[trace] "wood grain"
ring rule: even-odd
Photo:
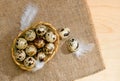
[[[89,5],[92,16],[92,17],[96,31],[100,46],[103,58],[106,66],[106,70],[103,71],[94,75],[78,80],[75,81],[120,81],[120,0],[87,0],[88,4]]]

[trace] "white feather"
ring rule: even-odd
[[[82,42],[81,43],[80,41],[78,50],[73,53],[78,57],[88,52],[92,51],[92,50],[94,46],[94,44],[93,43],[87,44],[86,44]]]
[[[36,61],[36,65],[35,66],[32,70],[32,72],[34,72],[40,69],[42,69],[45,63],[44,62]]]
[[[30,5],[26,5],[28,6],[26,7],[24,12],[21,18],[20,25],[21,23],[21,25],[20,29],[23,30],[27,28],[31,23],[32,19],[33,20],[37,13],[38,9],[37,7],[31,4],[28,4]]]

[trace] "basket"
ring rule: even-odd
[[[24,64],[17,61],[15,57],[15,51],[17,50],[15,44],[16,44],[16,40],[20,37],[27,31],[31,29],[35,29],[37,26],[38,25],[44,25],[50,29],[51,29],[51,31],[55,34],[57,38],[55,42],[54,41],[55,48],[51,55],[50,54],[44,62],[46,63],[52,59],[56,53],[58,49],[59,43],[59,35],[56,29],[55,28],[55,27],[48,23],[43,22],[39,22],[29,27],[23,31],[19,33],[17,37],[15,38],[13,42],[11,52],[12,50],[12,57],[14,61],[20,68],[24,70],[31,71],[32,69],[33,68],[28,68],[24,66]]]

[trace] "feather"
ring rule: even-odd
[[[84,54],[89,52],[92,51],[92,50],[94,46],[94,44],[92,43],[86,44],[82,42],[79,42],[79,46],[78,50],[73,53],[78,57],[79,57]]]
[[[31,4],[28,4],[24,11],[23,15],[22,15],[20,23],[21,25],[20,29],[23,30],[27,28],[31,23],[32,19],[33,20],[37,13],[38,9],[37,7]]]
[[[32,72],[34,72],[40,69],[42,69],[45,63],[43,62],[41,62],[37,60],[36,63],[35,67],[32,69]]]

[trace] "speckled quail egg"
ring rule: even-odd
[[[38,38],[34,40],[34,43],[37,48],[41,48],[44,47],[45,43],[46,42],[42,39]]]
[[[16,41],[16,47],[19,49],[25,49],[26,48],[28,44],[26,40],[23,38],[18,38]]]
[[[26,54],[25,54],[24,50],[17,50],[15,53],[15,57],[17,61],[22,61],[26,58]]]
[[[24,66],[27,68],[33,68],[35,66],[36,62],[36,60],[32,57],[27,57],[24,61]]]
[[[48,42],[52,42],[51,43],[56,41],[56,35],[51,31],[50,31],[46,33],[45,38]]]
[[[68,28],[62,28],[59,32],[59,34],[62,40],[63,39],[68,37],[70,33],[70,29]]]
[[[28,41],[33,41],[36,37],[36,32],[35,34],[34,30],[29,30],[25,32],[25,39]]]
[[[67,42],[67,46],[69,51],[73,52],[77,51],[79,47],[79,43],[76,39],[72,38],[73,39],[69,39]]]
[[[28,56],[34,56],[37,52],[37,50],[35,46],[33,45],[28,45],[25,50],[25,51]]]
[[[44,25],[38,25],[36,29],[36,31],[37,35],[41,36],[45,35],[45,34],[47,31],[47,27]]]
[[[46,44],[46,45],[44,49],[45,53],[48,54],[52,54],[53,50],[54,52],[55,46],[53,43],[50,43]]]
[[[37,56],[37,60],[42,61],[44,61],[46,57],[45,53],[43,52],[39,52]]]

